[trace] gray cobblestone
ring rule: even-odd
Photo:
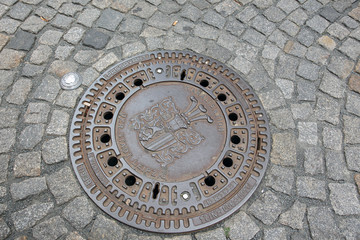
[[[287,55],[280,55],[279,60],[279,62],[277,66],[277,71],[278,77],[288,79],[294,80],[295,78],[296,69],[297,69],[299,62],[297,59]]]
[[[236,5],[238,4],[234,2],[236,1],[226,0],[224,1],[218,1],[220,2],[215,8],[215,10],[224,16],[228,16],[230,15],[237,10],[239,5]]]
[[[195,235],[197,240],[206,240],[211,238],[216,239],[223,240],[221,239],[226,239],[224,231],[220,226],[219,228],[218,228],[205,232],[196,233]]]
[[[60,110],[54,110],[52,114],[50,122],[46,130],[46,133],[52,135],[65,135],[67,131],[67,128],[69,120],[69,115],[67,112]]]
[[[24,128],[19,137],[19,147],[22,149],[33,149],[41,140],[43,136],[44,132],[44,125],[42,124],[33,124],[35,125],[30,125]]]
[[[360,163],[358,160],[360,156],[360,147],[352,146],[347,146],[349,147],[345,147],[345,153],[347,166],[349,170],[360,172]]]
[[[333,150],[337,150],[340,151],[342,147],[342,140],[343,138],[341,130],[337,128],[324,127],[322,134],[323,136],[323,143],[325,147]]]
[[[238,14],[237,13],[236,18],[240,20],[241,22],[246,23],[248,22],[258,14],[257,10],[252,6],[248,6]]]
[[[102,215],[97,215],[97,216],[91,230],[89,239],[100,239],[102,238],[111,240],[122,239],[124,234],[124,229],[113,220],[111,220],[107,218]]]
[[[49,30],[42,34],[42,35],[39,39],[39,43],[47,45],[57,45],[60,40],[63,34],[63,32],[54,30]]]
[[[76,102],[80,95],[83,90],[82,88],[80,88],[70,91],[65,91],[61,92],[61,93],[58,98],[57,98],[55,103],[58,105],[69,108],[74,108],[77,102]]]
[[[353,29],[357,28],[359,25],[359,23],[350,17],[348,16],[343,16],[345,17],[341,18],[339,22],[344,24],[347,27]]]
[[[18,51],[10,49],[3,49],[0,53],[0,69],[4,69],[7,70],[15,68],[19,66],[25,56],[25,53],[21,51]],[[0,24],[1,26],[1,22]]]
[[[19,26],[20,24],[20,22],[19,21],[8,18],[3,18],[1,19],[0,20],[0,32],[4,32],[8,34],[14,34]]]
[[[279,133],[273,134],[273,149],[271,153],[271,159],[272,163],[281,165],[282,166],[295,166],[296,164],[296,142],[294,134],[293,134],[289,132],[284,132],[286,133]]]
[[[102,56],[102,52],[101,52],[94,50],[81,50],[75,54],[74,59],[77,62],[83,65],[90,65],[94,63],[98,58]]]
[[[302,176],[297,178],[296,186],[298,195],[302,197],[310,198],[315,199],[322,200],[326,200],[326,186],[325,181],[319,180],[318,179],[306,176]]]
[[[334,1],[334,3],[332,4],[335,9],[339,12],[343,12],[346,8],[350,7],[352,2],[355,2],[352,0],[347,0],[343,1]]]
[[[56,61],[52,62],[48,70],[48,72],[54,74],[59,78],[60,78],[67,73],[72,72],[76,72],[78,66],[75,62],[71,61],[67,61],[55,60]],[[56,86],[59,86],[59,84],[57,80]],[[53,96],[56,97],[56,96],[57,95]],[[55,87],[54,85],[53,87]]]
[[[266,185],[270,187],[276,191],[284,193],[290,195],[293,188],[295,178],[294,173],[294,171],[290,169],[276,165],[272,165],[271,169],[268,172],[266,178]]]
[[[82,229],[92,221],[94,213],[91,204],[87,198],[88,197],[77,197],[72,201],[64,208],[62,212],[62,216],[66,219],[77,229]]]
[[[68,149],[66,139],[65,137],[60,137],[48,140],[47,140],[43,143],[42,148],[42,157],[46,164],[54,164],[63,161],[67,160]]]
[[[313,112],[313,109],[310,103],[301,103],[297,104],[291,104],[291,109],[294,119],[298,119],[305,120],[309,118],[309,116],[311,116]]]
[[[270,118],[270,122],[274,124],[278,129],[284,129],[282,130],[295,128],[295,124],[291,115],[291,113],[289,109],[277,109],[279,110],[274,110],[269,112]]]
[[[315,96],[316,90],[315,85],[306,81],[301,81],[297,83],[298,100],[311,101],[315,101],[316,99],[316,94]]]
[[[82,237],[78,232],[74,231],[75,232],[72,232],[67,236],[65,240],[84,240],[86,239]]]
[[[13,71],[0,70],[0,90],[5,90],[10,86],[11,86],[14,80],[15,76],[15,72]]]
[[[96,25],[98,27],[106,29],[110,31],[115,31],[118,25],[119,25],[123,18],[123,14],[117,11],[111,9],[107,9],[103,11],[99,19],[97,20]]]
[[[304,165],[305,173],[313,175],[319,174],[323,174],[325,170],[324,157],[324,155],[320,147],[309,147],[305,149],[304,156],[305,156]]]
[[[341,51],[354,60],[356,60],[359,55],[360,55],[360,43],[353,39],[349,38],[340,46],[339,50]]]
[[[172,17],[167,14],[157,11],[156,13],[152,15],[152,16],[148,21],[148,23],[149,25],[160,29],[165,30],[169,29],[171,27],[173,22],[174,22],[173,17]]]
[[[173,1],[165,1],[161,3],[158,7],[159,10],[165,13],[170,14],[177,12],[182,8],[175,2]]]
[[[357,197],[358,197],[358,193],[357,193],[355,185],[350,183],[329,183],[330,195],[330,200],[336,214],[341,215],[349,215],[360,214],[360,203]]]
[[[275,24],[267,20],[265,17],[257,15],[254,19],[252,19],[251,25],[257,30],[267,36],[269,35],[275,30],[276,26]]]
[[[205,0],[190,0],[193,5],[202,10],[206,9],[210,7],[210,4]]]
[[[1,155],[0,156],[0,164],[1,162],[0,168],[1,172],[0,173],[0,183],[6,182],[7,180],[8,169],[9,159],[10,159],[9,155],[5,155],[3,154]],[[0,131],[1,133],[1,129]]]
[[[112,8],[124,13],[127,13],[130,9],[134,8],[133,7],[136,3],[135,1],[129,0],[125,0],[120,2],[119,1],[113,2],[111,5]]]
[[[332,7],[331,6],[327,6],[325,7],[320,11],[320,15],[325,18],[329,21],[331,22],[335,22],[336,19],[339,18],[340,14]]]
[[[251,28],[247,29],[249,30],[246,30],[243,36],[244,40],[257,47],[258,47],[262,46],[266,39],[266,37],[262,34]]]
[[[290,13],[299,7],[299,4],[294,0],[286,1],[288,0],[281,0],[277,3],[277,7],[278,7],[288,14]]]
[[[315,35],[312,31],[305,29],[301,29],[297,37],[298,41],[308,47],[312,45],[315,40]]]
[[[346,28],[341,25],[337,23],[334,23],[330,25],[327,30],[328,33],[333,36],[336,37],[341,40],[343,39],[350,34],[350,31],[346,29]]]
[[[316,206],[308,208],[308,215],[307,217],[309,222],[311,234],[315,239],[330,239],[335,240],[341,238],[340,233],[339,235],[339,230],[336,224],[333,216],[330,209],[326,207],[314,207]]]
[[[47,23],[40,18],[35,16],[30,16],[25,20],[21,26],[21,29],[31,32],[36,34],[37,33],[45,27]]]
[[[36,49],[35,49],[31,56],[30,61],[31,63],[40,65],[47,62],[49,58],[50,58],[52,54],[52,50],[49,46],[45,45],[41,45]]]
[[[68,231],[65,224],[64,220],[59,216],[56,216],[36,225],[33,229],[33,235],[35,239],[44,240],[50,240],[57,239],[62,236],[66,234]]]
[[[42,7],[42,6],[40,7],[35,10],[35,14],[40,17],[42,17],[47,20],[51,20],[56,14],[56,11],[53,9],[46,7]]]
[[[98,72],[102,72],[102,71],[118,61],[118,60],[117,56],[113,53],[111,52],[103,57],[94,64],[93,66]],[[141,44],[143,45],[126,45],[123,47],[127,48],[126,53],[124,51],[123,56],[129,56],[131,54],[135,54],[139,52],[143,51],[142,46],[145,47],[145,45]],[[129,55],[125,55],[127,54],[129,54]]]
[[[0,34],[0,52],[6,44],[7,44],[10,39],[10,37],[4,34]]]
[[[201,52],[205,51],[206,47],[206,40],[203,39],[198,37],[189,37],[187,40],[188,43],[192,43],[189,46],[190,49],[196,52]]]
[[[352,179],[350,172],[347,170],[343,152],[330,150],[326,150],[326,154],[325,156],[326,160],[327,176],[331,179],[338,181],[336,180],[343,180],[348,181]]]
[[[300,28],[294,23],[288,20],[285,20],[280,26],[279,28],[288,34],[293,37],[295,37],[298,32],[299,32]]]
[[[45,177],[38,177],[34,178],[30,178],[18,183],[14,183],[10,185],[10,192],[12,196],[12,199],[16,201],[27,198],[28,197],[33,195],[37,195],[46,190],[47,188]]]
[[[72,44],[78,44],[81,39],[82,38],[85,31],[83,28],[79,27],[73,27],[63,36],[64,40]]]
[[[310,62],[306,61],[301,61],[298,68],[297,73],[300,76],[308,80],[314,81],[318,79],[319,71],[320,71],[320,67]]]
[[[20,111],[18,109],[14,108],[0,108],[0,128],[13,127],[15,127],[18,121],[19,115],[20,115]]]
[[[11,39],[9,43],[7,44],[7,48],[9,48],[17,50],[22,50],[29,51],[32,47],[35,41],[35,35],[21,30],[19,30],[18,32],[17,30],[15,37]]]
[[[305,216],[306,208],[306,204],[304,204],[300,202],[297,200],[292,206],[292,207],[282,214],[280,215],[279,222],[284,225],[288,226],[294,229],[303,229],[304,225],[303,220]]]
[[[212,10],[208,10],[210,11],[207,11],[203,18],[203,21],[208,24],[217,28],[221,29],[225,26],[226,20],[226,19],[219,14]]]
[[[42,203],[36,203],[27,207],[27,208],[21,210],[16,212],[12,213],[11,218],[14,224],[14,226],[17,231],[21,231],[29,228],[35,225],[37,221],[38,221],[45,217],[54,206],[55,205],[51,202],[46,202]]]
[[[190,4],[186,4],[182,9],[180,13],[181,16],[188,19],[192,21],[194,21],[198,20],[201,16],[201,10],[200,10],[194,6]]]
[[[50,111],[50,107],[47,103],[43,103],[39,102],[40,103],[35,103],[31,102],[33,103],[29,103],[27,110],[24,116],[24,122],[27,123],[46,123],[47,121],[48,114]]]
[[[14,172],[14,176],[17,177],[31,177],[40,176],[41,172],[41,156],[40,152],[29,152],[25,153],[22,153],[16,156],[13,170]]]
[[[23,21],[30,13],[32,9],[31,8],[29,5],[19,2],[11,7],[10,11],[8,12],[9,16],[15,19]]]
[[[53,20],[52,19],[51,25],[55,26],[56,27],[64,29],[68,29],[74,20],[73,18],[60,14],[57,14]]]
[[[36,90],[34,94],[34,97],[37,99],[45,100],[51,102],[55,99],[60,89],[60,87],[57,79],[49,75],[47,75],[42,81],[42,82]]]
[[[267,225],[270,225],[275,222],[275,221],[281,213],[283,209],[283,207],[281,201],[275,194],[270,191],[267,191],[258,198],[249,208],[249,212],[262,222]]]
[[[139,34],[141,31],[143,27],[143,21],[133,16],[127,16],[129,17],[125,17],[123,21],[121,23],[119,30],[121,32],[130,33],[134,33]]]
[[[91,27],[96,19],[100,16],[101,12],[97,9],[85,9],[79,16],[77,20],[78,23],[83,25],[87,27]]]
[[[63,4],[59,10],[59,12],[64,14],[68,16],[74,17],[76,13],[82,10],[83,8],[82,6],[70,3],[67,3]]]
[[[194,23],[190,22],[186,20],[182,20],[184,21],[179,22],[175,25],[173,30],[177,33],[183,35],[188,35],[193,29],[195,27]]]
[[[97,7],[101,9],[104,9],[110,6],[112,1],[110,0],[92,0],[92,4]]]
[[[340,107],[339,103],[335,100],[332,98],[325,96],[319,96],[317,102],[315,112],[315,114],[318,120],[323,120],[333,124],[339,124]]]
[[[78,196],[80,196],[81,191],[77,182],[73,175],[72,171],[69,167],[65,167],[60,170],[48,176],[46,180],[49,188],[51,192],[54,196],[56,200],[57,204],[61,204],[67,202],[72,199]]]
[[[310,46],[308,50],[306,56],[307,59],[314,62],[314,63],[319,64],[324,64],[326,63],[329,56],[330,56],[329,52],[325,50],[320,48]]]
[[[312,14],[318,11],[322,6],[322,4],[315,0],[310,0],[306,1],[303,5],[303,8],[310,14]]]
[[[47,5],[57,10],[61,7],[62,4],[66,2],[66,0],[49,0],[47,3]]]
[[[2,4],[0,4],[0,17],[2,17],[9,9],[10,8]]]
[[[321,83],[319,87],[323,92],[327,93],[331,96],[337,98],[341,98],[344,96],[345,86],[344,82],[339,79],[334,75],[326,71],[323,76]]]
[[[141,18],[145,18],[146,19],[152,16],[157,9],[158,8],[148,3],[144,2],[140,2],[135,5],[131,12],[132,14]]]
[[[25,64],[22,70],[22,76],[27,77],[34,77],[39,75],[43,73],[45,69],[45,67],[44,66],[40,66],[31,64]]]
[[[325,19],[318,15],[315,15],[314,17],[306,22],[307,27],[308,26],[320,34],[324,32],[327,27],[329,26],[329,22]]]
[[[55,59],[63,60],[63,61],[67,59],[71,54],[75,48],[76,47],[70,46],[58,46],[56,50],[55,51]]]
[[[183,50],[186,46],[185,47],[186,40],[181,35],[173,34],[165,37],[164,42],[164,47],[165,49],[174,50]],[[145,46],[140,45],[142,49],[143,48],[145,48]],[[142,50],[144,51],[146,49]]]
[[[299,122],[298,124],[299,138],[299,142],[306,143],[312,145],[316,145],[318,141],[317,131],[318,133],[317,123],[315,122]]]
[[[279,48],[283,48],[285,45],[288,39],[286,35],[282,32],[280,30],[276,29],[269,37],[268,40],[276,44]]]
[[[293,95],[294,89],[294,85],[292,81],[284,79],[275,79],[276,83],[282,92],[284,96],[285,99],[291,99]]]
[[[32,86],[32,81],[29,79],[25,78],[21,78],[14,83],[14,84],[11,92],[6,99],[7,102],[19,105],[23,104],[25,102],[28,95],[31,90]]]
[[[278,228],[265,229],[264,232],[264,240],[275,240],[286,239],[287,237],[287,232],[285,228],[283,227],[276,227]]]
[[[240,212],[233,216],[232,218],[225,222],[225,227],[230,228],[229,235],[230,239],[240,239],[240,238],[248,240],[253,238],[260,229],[256,224],[245,212],[241,211]]]
[[[288,19],[293,22],[299,26],[303,25],[306,21],[308,18],[308,16],[305,11],[300,8],[299,8],[294,11],[288,16]]]
[[[360,133],[360,118],[347,116],[343,116],[344,126],[344,142],[347,143],[353,144],[360,143],[360,139],[358,137]]]
[[[83,41],[83,45],[95,48],[96,49],[103,49],[109,41],[111,37],[106,34],[96,30],[92,29],[86,33],[84,38]]]
[[[8,235],[9,235],[11,231],[9,227],[5,221],[1,218],[0,219],[0,239],[6,239]]]
[[[283,11],[276,7],[272,6],[270,7],[264,11],[264,16],[269,20],[273,22],[281,22],[286,16]]]
[[[355,218],[344,219],[340,221],[340,228],[343,234],[346,238],[347,239],[356,239],[357,235],[358,237],[360,233],[360,221],[359,219],[355,217]]]
[[[83,83],[85,86],[89,86],[99,75],[99,74],[96,70],[92,68],[90,68],[86,69],[83,73],[82,71],[81,75],[83,78]]]
[[[297,42],[290,41],[289,40],[285,46],[284,51],[287,53],[291,54],[291,55],[303,58],[305,55],[307,51],[307,48],[301,44]],[[298,72],[301,67],[301,63],[298,70]],[[300,62],[303,63],[303,62],[304,61]]]

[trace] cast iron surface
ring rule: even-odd
[[[78,105],[73,118],[70,136],[70,151],[72,163],[79,181],[86,192],[99,207],[114,218],[126,224],[146,231],[176,233],[193,231],[215,224],[235,212],[246,202],[256,189],[264,175],[269,157],[271,143],[268,121],[260,101],[248,84],[236,73],[220,62],[205,56],[191,52],[167,51],[161,51],[143,54],[121,62],[100,76],[85,93]]]

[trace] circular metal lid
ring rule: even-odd
[[[70,72],[66,74],[61,78],[60,83],[61,88],[66,90],[70,90],[78,88],[81,84],[82,83],[82,79],[80,75],[76,73],[72,72]]]
[[[193,231],[215,224],[230,215],[242,206],[253,193],[264,175],[270,152],[270,135],[268,121],[260,101],[248,84],[236,73],[221,63],[208,57],[190,52],[168,51],[160,51],[140,55],[119,63],[97,79],[80,100],[74,115],[70,135],[70,150],[72,163],[77,176],[83,188],[98,206],[114,218],[124,223],[147,231],[176,233]]]

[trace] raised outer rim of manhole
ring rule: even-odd
[[[269,159],[271,140],[268,119],[260,101],[252,89],[237,73],[218,61],[203,55],[187,51],[156,51],[143,54],[124,60],[105,72],[90,86],[81,99],[74,113],[69,137],[70,141],[69,145],[72,164],[77,177],[88,196],[105,212],[121,222],[139,229],[160,233],[180,233],[196,231],[220,222],[235,212],[251,197],[263,178]],[[146,132],[138,127],[128,128],[136,117],[164,103],[174,106],[170,112],[172,117],[169,121],[161,120],[162,124],[174,125],[174,118],[178,118],[175,125],[192,132],[193,136],[200,136],[199,140],[189,151],[183,152],[176,159],[166,163],[156,160],[150,161],[148,155],[152,157],[169,152],[168,142],[164,145],[156,141],[149,144],[143,137]],[[156,168],[167,174],[177,164],[187,166],[174,169],[184,173],[192,168],[196,169],[197,163],[190,157],[200,153],[196,149],[212,143],[217,137],[206,138],[207,131],[211,132],[213,128],[204,128],[216,122],[219,136],[225,135],[221,153],[209,165],[206,159],[198,162],[206,164],[201,174],[184,177],[178,182],[170,177],[161,178],[157,175],[150,175],[148,171],[140,167],[137,159],[132,159],[133,155],[139,154],[148,160],[140,164],[158,164]],[[177,144],[180,140],[173,137],[179,132],[178,128],[169,134],[161,127],[159,139],[170,139]],[[233,121],[228,119],[231,112],[236,112],[238,119]],[[224,158],[231,158],[234,162],[227,168]],[[114,156],[118,160],[114,166],[107,161]],[[145,120],[141,126],[156,127]],[[190,115],[196,111],[200,112],[200,119]],[[120,100],[114,95],[121,92],[125,94]],[[189,116],[197,122],[185,123]],[[222,120],[226,123],[225,130],[220,128]],[[130,150],[126,144],[132,141],[137,144],[132,144]],[[131,113],[135,109],[136,114],[129,117],[125,114]],[[224,94],[228,97],[221,101],[220,94]],[[206,78],[209,85],[199,83]],[[128,99],[139,101],[143,104],[136,104]],[[130,152],[133,148],[144,152]],[[156,94],[157,88],[162,89],[160,94]],[[239,138],[232,141],[234,134]],[[208,176],[214,178],[206,182]],[[111,118],[105,116],[109,111]],[[140,83],[136,83],[137,79],[142,79]]]

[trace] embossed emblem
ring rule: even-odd
[[[207,110],[202,104],[199,104],[196,98],[193,95],[190,99],[190,103],[189,106],[182,114],[173,101],[172,97],[165,98],[165,99],[133,117],[130,121],[134,130],[138,131],[138,139],[141,145],[146,149],[152,152],[152,155],[161,166],[165,167],[181,157],[181,155],[186,153],[195,146],[200,144],[204,140],[203,136],[192,128],[192,122],[204,120],[211,124],[214,121],[206,114]]]

